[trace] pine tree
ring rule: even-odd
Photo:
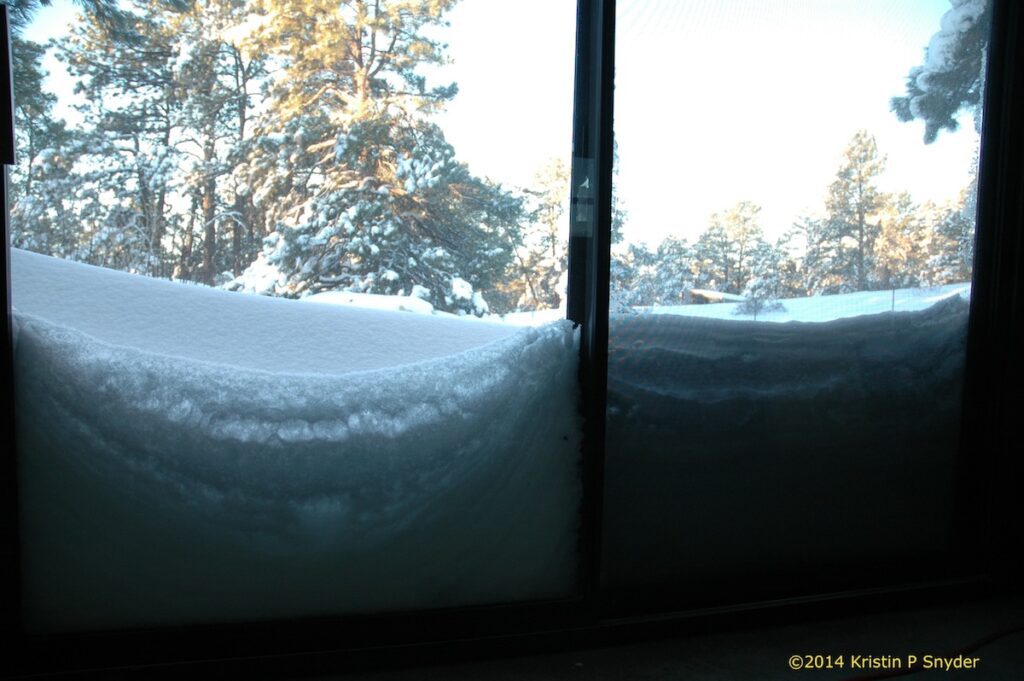
[[[964,108],[976,111],[975,124],[980,133],[980,106],[983,94],[985,61],[990,31],[991,11],[987,0],[951,0],[952,8],[942,16],[940,32],[935,33],[925,51],[924,63],[911,69],[907,78],[906,95],[892,98],[891,109],[903,123],[921,118],[925,124],[924,140],[926,144],[934,142],[940,130],[956,131],[958,127],[956,116]]]
[[[694,249],[696,261],[696,287],[713,289],[735,294],[740,294],[750,276],[752,253],[763,241],[763,232],[757,220],[761,207],[747,201],[741,201],[721,214],[712,214],[708,228],[700,235]]]
[[[657,276],[665,277],[676,263],[672,260],[663,264],[659,263],[657,254],[649,250],[645,244],[630,243],[612,257],[610,268],[610,310],[615,313],[625,313],[634,312],[637,307],[651,306],[660,301]]]
[[[660,243],[654,255],[653,290],[653,302],[662,305],[676,305],[689,303],[691,289],[702,287],[699,279],[700,263],[699,247],[693,247],[685,240],[670,235]]]
[[[271,230],[258,259],[231,287],[291,296],[333,289],[392,294],[408,292],[418,285],[429,290],[432,304],[442,309],[482,313],[486,307],[479,293],[493,288],[509,267],[523,209],[522,201],[501,187],[473,176],[456,158],[440,129],[428,119],[458,91],[454,85],[428,89],[419,67],[444,63],[443,45],[427,36],[430,27],[442,24],[453,0],[357,0],[341,4],[324,0],[264,0],[258,4],[264,18],[253,40],[264,48],[277,73],[269,89],[268,112],[261,124],[264,132],[248,163],[254,205],[264,210]]]
[[[718,214],[714,214],[707,229],[699,236],[693,248],[692,254],[695,273],[693,287],[698,288],[726,291],[734,277],[733,272],[732,245],[723,222]]]
[[[741,292],[751,275],[751,266],[755,250],[764,245],[762,230],[757,220],[761,207],[747,201],[741,201],[726,211],[723,220],[723,225],[730,244],[730,275],[727,279],[726,292],[735,293]]]
[[[833,293],[868,290],[872,283],[874,244],[880,232],[880,214],[886,204],[886,198],[877,188],[877,178],[884,171],[885,158],[879,154],[875,138],[863,130],[857,132],[844,152],[843,159],[835,179],[830,186],[826,200],[826,218],[808,225],[808,255],[813,289],[817,293]]]
[[[877,287],[887,289],[914,287],[923,284],[925,277],[925,266],[928,237],[925,223],[919,207],[915,205],[910,195],[904,192],[893,198],[882,212],[880,232],[875,242],[873,259],[875,270],[872,279]]]
[[[751,315],[756,319],[759,314],[785,310],[783,304],[778,301],[782,288],[782,282],[780,276],[780,267],[784,256],[780,250],[763,241],[758,243],[751,255],[751,274],[743,289],[744,301],[735,308],[734,314]]]
[[[248,196],[245,182],[246,162],[252,143],[253,94],[257,86],[266,76],[264,58],[246,44],[245,27],[254,17],[246,4],[235,0],[196,0],[187,11],[167,15],[170,30],[176,37],[173,62],[174,96],[181,104],[180,124],[182,131],[180,147],[187,153],[188,160],[181,166],[183,190],[193,200],[187,227],[181,238],[179,258],[174,270],[174,278],[196,279],[211,285],[224,270],[236,276],[256,257],[256,224],[261,221]],[[202,244],[201,255],[196,248],[196,241]]]
[[[85,248],[92,263],[163,277],[170,272],[162,241],[173,229],[169,206],[171,180],[179,152],[172,144],[181,107],[172,95],[174,82],[171,67],[173,38],[160,11],[164,6],[139,0],[121,23],[113,26],[87,11],[68,41],[58,44],[58,56],[67,63],[71,73],[80,80],[77,89],[87,96],[82,112],[86,123],[86,140],[79,162],[89,170],[82,179],[108,198],[90,211],[90,220],[84,223],[90,243]]]
[[[53,112],[56,97],[44,91],[42,85],[46,74],[41,65],[45,47],[13,35],[12,50],[15,96],[15,123],[17,158],[11,174],[11,242],[14,246],[57,257],[74,258],[79,256],[80,234],[73,213],[73,200],[79,181],[74,172],[75,137],[62,120],[55,119]]]
[[[811,292],[808,285],[806,261],[807,247],[806,233],[801,224],[796,223],[780,236],[775,245],[780,257],[779,264],[779,296],[783,298],[805,297]]]
[[[926,246],[928,283],[935,285],[971,281],[974,250],[975,222],[973,215],[967,207],[972,190],[968,187],[961,194],[959,200],[951,205],[936,207],[930,212],[932,228]]]
[[[515,277],[522,292],[516,303],[516,309],[529,310],[559,308],[565,293],[562,287],[568,269],[566,246],[568,235],[569,170],[561,158],[553,158],[536,175],[533,188],[527,192],[530,197],[527,219],[529,224],[524,231],[522,245],[516,248]]]
[[[76,0],[76,4],[84,10],[88,12],[107,27],[116,28],[127,19],[128,15],[116,0]],[[21,32],[32,20],[39,7],[51,5],[50,0],[5,0],[4,4],[8,5],[12,31],[13,35],[20,36]],[[166,5],[182,9],[186,3],[182,0],[166,0]]]

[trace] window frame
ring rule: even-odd
[[[827,589],[812,579],[802,595],[766,600],[766,594],[737,592],[735,602],[696,608],[657,589],[611,594],[600,591],[601,496],[603,492],[612,173],[612,130],[615,0],[578,0],[573,157],[573,185],[582,177],[596,178],[594,195],[572,192],[570,218],[574,225],[581,211],[592,210],[589,230],[578,230],[570,236],[569,317],[579,324],[584,425],[579,579],[576,597],[551,601],[420,611],[38,636],[25,634],[20,618],[17,457],[4,457],[0,495],[4,498],[0,523],[4,596],[3,637],[4,673],[83,671],[145,665],[155,672],[180,673],[182,664],[209,672],[312,673],[373,665],[413,663],[623,641],[663,634],[799,620],[814,616],[908,605],[1020,584],[1014,548],[1024,540],[1024,503],[1015,492],[1024,480],[1024,464],[1013,453],[1015,419],[1024,403],[1019,386],[1024,377],[1019,351],[1024,345],[1024,123],[1024,7],[1012,0],[995,0],[987,73],[980,173],[974,285],[968,331],[963,425],[959,459],[962,559],[951,571],[931,562],[914,567],[915,579]],[[4,440],[16,454],[9,268],[9,248],[6,167],[4,173],[4,250],[0,265],[7,307],[3,322]],[[9,40],[0,67],[7,78],[2,107],[11,122]],[[3,163],[13,162],[13,129],[3,132]]]

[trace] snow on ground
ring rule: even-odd
[[[437,311],[429,301],[415,296],[403,296],[359,293],[340,291],[328,291],[305,297],[300,300],[307,302],[352,307],[407,312],[430,315],[456,316],[449,313]]]
[[[671,315],[618,315],[610,320],[609,409],[604,508],[605,585],[612,586],[670,583],[700,599],[707,584],[746,584],[755,569],[765,580],[774,574],[793,589],[786,576],[820,569],[825,574],[871,564],[891,565],[950,549],[953,533],[953,507],[968,304],[956,294],[921,311],[874,314],[819,323],[769,324],[731,316],[721,319]],[[876,294],[850,294],[825,312],[792,305],[791,310],[815,319],[869,307]],[[932,291],[896,303],[920,308],[950,291]]]
[[[425,308],[346,294],[324,297],[331,305],[266,298],[153,280],[14,251],[12,257],[17,404],[26,616],[37,632],[435,607],[565,596],[573,589],[579,499],[575,337],[559,310],[505,316],[504,324],[435,315]],[[735,304],[684,306],[611,317],[608,443],[605,500],[604,583],[610,587],[663,582],[701,586],[727,579],[878,561],[897,561],[950,546],[969,286],[783,300],[786,311],[752,319],[732,314]]]
[[[784,309],[778,311],[758,313],[757,321],[778,322],[798,321],[803,322],[823,322],[855,316],[895,311],[899,312],[923,310],[941,300],[957,295],[969,299],[970,283],[961,283],[932,287],[860,292],[843,294],[786,299],[779,300]],[[647,308],[637,308],[638,312],[679,315],[718,319],[751,320],[752,315],[736,315],[738,302],[694,305],[658,306]]]
[[[94,629],[451,606],[564,596],[573,590],[579,497],[575,338],[568,322],[526,330],[440,317],[277,300],[152,280],[15,251],[12,255],[22,552],[26,619],[34,631]]]
[[[825,322],[843,318],[894,311],[898,312],[923,310],[939,301],[957,295],[969,300],[970,282],[923,288],[913,288],[785,299],[779,301],[783,306],[782,310],[758,313],[757,321],[776,322]],[[743,298],[730,294],[702,291],[705,296],[711,294],[740,299],[733,302],[666,306],[640,307],[632,309],[635,314],[675,315],[740,321],[753,319],[752,315],[739,315],[735,313]],[[529,326],[546,324],[565,316],[564,310],[549,309],[536,311],[510,313],[499,318],[505,323],[518,326]]]
[[[394,313],[395,301],[386,301],[391,309],[366,309],[350,305],[331,307],[271,297],[236,293],[138,276],[12,249],[12,304],[20,315],[38,316],[59,325],[74,328],[103,342],[163,355],[275,372],[332,374],[379,369],[453,355],[515,334],[517,330],[500,324],[468,323],[453,317]],[[361,301],[380,302],[377,296],[356,296]],[[409,299],[396,297],[398,305],[417,305]]]
[[[513,326],[535,326],[547,324],[560,319],[564,319],[566,315],[564,310],[556,309],[555,308],[531,311],[508,313],[498,318],[504,323]]]

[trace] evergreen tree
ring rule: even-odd
[[[127,14],[116,0],[75,0],[77,4],[108,27],[115,28],[126,19]],[[4,2],[9,8],[9,15],[13,34],[19,36],[24,28],[31,22],[37,10],[41,7],[51,5],[50,0],[5,0]],[[167,4],[180,8],[184,6],[184,0],[167,0]]]
[[[834,293],[868,290],[872,283],[871,274],[874,268],[874,244],[880,232],[880,214],[886,204],[886,198],[877,187],[877,178],[884,171],[885,158],[879,154],[875,138],[865,131],[858,131],[844,152],[843,159],[835,179],[830,186],[826,200],[826,216],[824,220],[807,224],[808,254],[812,288],[817,293]]]
[[[892,98],[890,107],[900,120],[906,122],[920,118],[925,124],[924,143],[933,143],[941,129],[955,131],[959,127],[955,116],[964,108],[976,111],[975,124],[980,133],[980,111],[984,82],[984,69],[990,31],[991,11],[987,0],[951,0],[952,8],[942,16],[940,31],[933,36],[925,51],[924,63],[912,68],[907,78],[906,95]]]
[[[718,214],[714,214],[708,227],[698,238],[692,249],[694,272],[693,288],[726,291],[734,277],[733,272],[732,245],[723,222]]]
[[[676,262],[659,264],[657,253],[652,252],[643,244],[631,243],[614,255],[611,261],[610,278],[610,311],[617,313],[633,312],[637,307],[650,306],[660,301],[657,277],[665,275]]]
[[[952,283],[967,282],[971,280],[974,251],[975,221],[972,213],[965,207],[972,191],[968,188],[961,193],[960,200],[956,204],[935,208],[931,213],[932,229],[926,250],[927,255],[926,270],[928,274],[928,283],[936,285]]]
[[[68,65],[70,72],[80,80],[76,89],[87,96],[82,111],[86,124],[85,141],[79,161],[89,170],[82,179],[107,199],[92,211],[92,220],[84,225],[89,232],[88,259],[95,264],[164,277],[170,272],[162,241],[171,230],[169,204],[173,172],[178,158],[173,140],[181,111],[180,102],[172,96],[174,83],[171,68],[173,37],[158,5],[138,0],[124,21],[113,27],[91,12],[86,12],[81,23],[76,25],[69,40],[58,44],[58,54]]]
[[[723,225],[730,244],[730,273],[727,279],[726,292],[737,293],[742,291],[751,274],[755,250],[764,246],[762,230],[756,219],[761,210],[760,206],[747,201],[741,201],[727,211],[723,219]]]
[[[558,308],[563,302],[565,281],[568,267],[566,246],[568,237],[568,211],[570,176],[566,164],[559,158],[553,158],[536,175],[533,189],[527,192],[531,199],[527,217],[529,223],[524,232],[522,245],[516,248],[516,257],[514,278],[521,293],[516,303],[516,309],[529,310]]]
[[[43,90],[42,83],[46,75],[41,65],[45,47],[13,35],[12,40],[13,69],[17,76],[14,81],[15,123],[17,158],[11,174],[11,242],[14,246],[57,257],[74,258],[79,256],[80,235],[73,211],[73,201],[79,181],[74,172],[75,137],[62,120],[55,119],[52,111],[57,98]]]
[[[653,274],[653,303],[664,305],[675,305],[691,303],[690,294],[693,288],[701,288],[699,247],[692,247],[685,239],[669,236],[660,243],[654,256],[655,267]]]
[[[810,290],[807,280],[807,272],[805,260],[807,252],[807,244],[806,233],[799,222],[789,228],[777,241],[776,248],[779,254],[779,297],[784,298],[804,297],[808,295]]]
[[[780,250],[763,241],[756,246],[752,255],[751,275],[743,289],[744,301],[735,308],[734,314],[752,315],[756,321],[758,315],[774,311],[781,311],[786,308],[778,301],[782,290],[782,283],[780,275],[781,263],[784,256]]]
[[[278,75],[272,81],[263,137],[249,162],[254,204],[264,209],[272,230],[257,261],[230,286],[290,297],[330,289],[396,294],[421,286],[429,290],[431,302],[440,309],[481,312],[486,308],[479,294],[494,287],[509,267],[523,209],[521,200],[499,186],[472,176],[429,117],[455,95],[455,85],[429,89],[417,68],[444,63],[443,45],[428,36],[429,28],[441,24],[453,0],[355,0],[349,3],[297,0],[262,0],[259,5],[264,18],[254,38],[263,48]]]
[[[178,261],[174,269],[174,278],[196,279],[212,285],[221,271],[237,275],[255,259],[258,243],[264,234],[255,234],[261,217],[252,204],[242,177],[246,174],[246,161],[252,146],[254,108],[252,99],[257,86],[266,76],[264,59],[246,43],[245,27],[254,17],[246,4],[237,0],[195,0],[188,11],[168,15],[170,29],[176,37],[173,69],[174,95],[181,103],[180,124],[183,130],[179,146],[187,157],[181,168],[183,191],[191,200],[188,224],[181,236]],[[195,246],[201,244],[201,255]]]
[[[742,201],[721,214],[712,214],[708,228],[698,238],[693,254],[696,259],[695,284],[697,288],[707,288],[737,294],[741,292],[751,273],[751,261],[755,250],[763,241],[763,233],[757,221],[760,207],[750,202]]]
[[[925,279],[925,265],[928,237],[926,227],[919,208],[905,191],[897,196],[884,208],[879,234],[874,244],[874,268],[873,283],[880,288],[890,289],[920,286]]]

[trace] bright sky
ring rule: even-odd
[[[859,127],[873,133],[889,162],[884,189],[910,191],[918,201],[953,199],[968,182],[972,155],[979,142],[969,115],[956,136],[943,133],[932,146],[922,144],[923,123],[900,123],[888,109],[891,96],[903,94],[908,70],[922,61],[924,47],[940,25],[940,17],[950,7],[948,0],[788,0],[769,3],[757,0],[707,0],[691,2],[631,0],[618,3],[616,126],[621,161],[620,190],[631,217],[627,236],[656,242],[669,231],[692,239],[706,226],[708,215],[746,198],[762,206],[762,226],[772,237],[787,228],[796,216],[821,209],[828,184],[832,181],[847,143]]]
[[[620,159],[617,190],[628,214],[625,238],[655,244],[670,233],[693,239],[707,226],[709,215],[746,199],[762,205],[762,225],[770,237],[778,236],[799,216],[820,210],[849,138],[861,127],[874,134],[889,163],[883,189],[911,192],[918,201],[954,199],[969,181],[972,157],[979,141],[969,114],[956,134],[942,133],[933,145],[923,145],[923,123],[901,124],[889,110],[890,97],[902,94],[907,71],[922,61],[924,47],[938,29],[949,0],[691,0],[619,0],[615,116]],[[465,0],[451,15],[452,26],[447,37],[454,63],[449,69],[461,92],[442,121],[459,155],[477,172],[512,183],[525,184],[547,157],[570,155],[575,4],[574,0]]]
[[[889,98],[903,93],[905,73],[922,60],[923,50],[949,6],[948,0],[690,0],[619,0],[615,115],[620,162],[617,190],[629,217],[625,237],[654,245],[670,233],[693,240],[707,225],[709,215],[746,199],[762,205],[762,225],[769,236],[777,236],[799,216],[819,211],[848,141],[860,127],[872,132],[889,161],[883,189],[909,190],[917,200],[953,200],[967,183],[978,138],[969,114],[956,134],[941,132],[937,143],[923,145],[923,123],[900,124],[889,110]],[[463,0],[449,16],[451,27],[443,32],[453,63],[445,68],[443,82],[457,81],[461,91],[439,121],[459,155],[473,171],[510,185],[529,185],[535,172],[551,157],[570,158],[576,0]],[[66,0],[56,0],[53,7],[42,11],[27,37],[45,38],[73,12]],[[71,84],[53,79],[54,86],[68,93]]]

